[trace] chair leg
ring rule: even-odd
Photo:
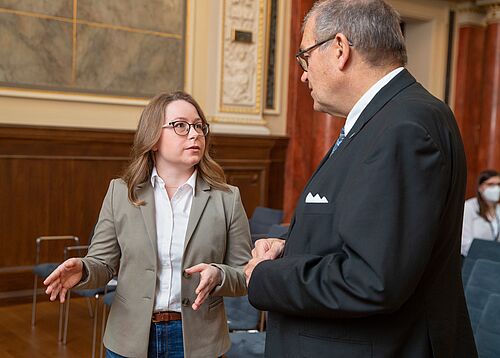
[[[63,324],[64,312],[65,304],[63,303],[59,303],[59,317],[58,342],[62,342]]]
[[[95,358],[96,341],[97,331],[98,308],[99,296],[99,294],[96,294],[95,296],[93,320],[94,320],[93,324],[93,328],[92,347],[92,358]]]
[[[86,297],[87,307],[89,313],[89,317],[92,318],[94,317],[94,313],[93,312],[94,308],[92,307],[92,303],[90,297]]]
[[[102,313],[103,311],[102,317],[101,332],[100,347],[100,351],[99,358],[103,358],[103,346],[104,348],[103,341],[105,329],[105,327],[107,316],[107,308],[103,298],[103,308]]]
[[[37,292],[37,288],[38,276],[36,275],[34,275],[34,285],[33,292],[32,309],[32,313],[31,326],[33,327],[35,326],[36,314],[36,310]]]
[[[101,327],[101,333],[100,352],[100,358],[103,358],[104,350],[104,346],[103,342],[106,324],[108,313],[107,306],[104,302],[104,299],[103,302],[103,313]]]
[[[259,326],[258,330],[261,332],[263,332],[265,327],[266,314],[265,311],[261,311],[260,314]]]
[[[65,319],[64,326],[63,341],[63,345],[66,345],[67,341],[67,335],[69,319],[69,313],[70,299],[70,295],[71,291],[69,290],[68,289],[65,305],[66,305],[65,310],[65,315],[64,313]]]

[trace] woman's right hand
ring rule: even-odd
[[[83,275],[83,261],[79,258],[70,258],[57,267],[44,281],[43,284],[47,286],[46,294],[50,295],[50,300],[54,301],[59,294],[60,303],[64,303],[67,291],[79,283]]]

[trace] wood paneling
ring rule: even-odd
[[[47,235],[77,235],[83,244],[88,243],[89,236],[96,221],[110,179],[118,177],[127,163],[133,137],[133,131],[98,130],[0,125],[0,233],[0,301],[19,296],[26,296],[32,286],[31,268],[35,258],[35,237]],[[284,164],[287,139],[282,137],[259,136],[213,135],[212,155],[225,169],[229,182],[240,187],[245,208],[249,217],[257,205],[282,208]],[[43,251],[43,259],[60,260],[61,248]]]

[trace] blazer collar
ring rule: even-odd
[[[146,203],[140,206],[140,210],[143,218],[148,236],[153,248],[155,254],[157,257],[157,235],[156,228],[155,205],[154,192],[150,181],[148,181],[139,185],[137,193],[138,199],[143,201]]]
[[[337,155],[349,144],[351,140],[365,125],[379,111],[394,97],[403,90],[416,82],[415,78],[409,73],[407,69],[403,69],[399,74],[395,76],[392,80],[379,91],[363,111],[346,137],[333,156]]]
[[[211,188],[206,181],[201,178],[200,173],[198,173],[190,214],[185,239],[184,248],[185,250],[201,218],[203,212],[211,195]]]
[[[360,115],[356,122],[334,154],[332,155],[332,159],[337,156],[350,142],[351,140],[365,125],[381,108],[395,96],[404,89],[416,82],[415,78],[410,74],[406,68],[405,68],[380,90]],[[332,149],[335,144],[334,142],[333,144],[323,158],[306,185],[307,188],[312,179],[318,172],[323,165],[328,161]]]

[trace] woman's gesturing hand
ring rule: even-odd
[[[43,284],[47,286],[46,294],[50,295],[50,300],[54,301],[59,294],[60,303],[64,303],[66,294],[68,290],[76,285],[81,280],[83,273],[83,263],[81,259],[77,258],[70,258],[57,267],[44,281]]]
[[[202,263],[186,269],[185,272],[189,274],[192,274],[196,272],[200,272],[200,281],[198,286],[195,291],[197,297],[195,301],[192,305],[193,310],[198,310],[203,303],[212,291],[214,287],[222,283],[222,272],[218,267],[203,263]]]

